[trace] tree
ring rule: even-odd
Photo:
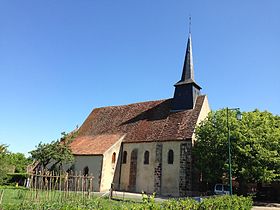
[[[252,112],[242,112],[243,117],[241,122],[236,120],[234,112],[230,112],[229,123],[231,134],[232,168],[233,175],[238,181],[242,188],[247,183],[270,182],[280,178],[280,117],[276,115],[276,116],[266,111],[262,112],[256,110]],[[226,114],[226,110],[221,110],[214,112],[210,112],[208,116],[196,129],[196,140],[193,152],[195,157],[197,169],[201,171],[204,181],[211,183],[215,183],[228,176],[228,144],[227,137]]]
[[[7,157],[9,164],[14,166],[15,168],[15,173],[26,173],[27,167],[31,162],[31,160],[30,158],[26,158],[24,154],[20,153],[9,153],[8,152]]]
[[[62,133],[63,137],[59,140],[55,141],[53,141],[50,143],[44,143],[40,142],[36,148],[36,149],[30,152],[32,159],[39,162],[40,166],[42,166],[42,168],[46,168],[47,166],[52,170],[56,169],[58,165],[59,168],[60,167],[65,163],[69,163],[73,161],[73,156],[69,146],[70,143],[74,137],[73,133],[72,135],[67,135],[64,133]]]
[[[27,158],[26,158],[24,154],[20,153],[13,153],[8,150],[8,146],[4,144],[1,144],[0,147],[0,184],[4,184],[8,181],[8,173],[14,173],[12,172],[21,173],[25,173],[26,171],[27,166],[30,162],[31,161]]]
[[[3,144],[0,144],[0,167],[1,165],[0,170],[0,185],[3,184],[4,181],[7,176],[8,169],[9,165],[7,161],[6,154],[7,156],[7,145]]]

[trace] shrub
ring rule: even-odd
[[[7,184],[12,184],[17,183],[22,186],[24,185],[24,181],[27,179],[28,175],[27,173],[8,173],[7,176]]]
[[[167,201],[163,202],[162,206],[164,210],[165,209],[175,210],[178,209],[189,209],[194,210],[198,209],[199,203],[192,199],[186,198],[188,199],[178,199],[180,200],[171,199]]]
[[[203,199],[203,200],[200,204],[198,209],[201,210],[250,210],[252,207],[252,198],[250,197],[246,197],[233,195],[233,196],[226,195],[224,196],[217,196],[209,198]]]
[[[33,193],[30,191],[17,188],[17,191],[14,187],[13,189],[5,189],[13,192],[12,197],[20,202],[15,202],[15,200],[10,200],[10,202],[4,202],[0,208],[0,209],[7,210],[17,209],[26,210],[42,209],[49,210],[72,210],[95,209],[108,210],[106,209],[119,210],[175,210],[243,210],[250,210],[252,207],[252,201],[251,197],[233,196],[219,196],[204,198],[200,203],[191,198],[183,199],[170,199],[163,202],[155,202],[155,194],[150,196],[143,194],[142,201],[141,203],[117,201],[111,200],[104,198],[98,198],[96,197],[92,198],[86,197],[81,194],[71,194],[67,197],[63,194],[57,194],[60,192],[54,192],[52,199],[43,199],[44,196],[34,200],[30,199],[30,194],[25,193]]]

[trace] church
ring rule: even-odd
[[[77,135],[70,145],[70,147],[75,158],[72,168],[76,171],[81,171],[86,175],[91,173],[94,177],[94,191],[104,192],[109,190],[112,182],[115,190],[131,192],[142,192],[151,193],[156,192],[157,195],[170,196],[188,196],[195,195],[200,176],[193,167],[193,161],[192,150],[195,140],[194,132],[196,127],[202,120],[206,118],[210,110],[208,102],[207,96],[200,93],[201,87],[195,82],[194,75],[194,69],[192,51],[192,43],[191,34],[189,34],[181,79],[176,83],[173,97],[168,99],[148,101],[118,106],[110,106],[93,109],[82,125],[77,131]]]

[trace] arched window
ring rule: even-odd
[[[144,164],[149,164],[149,151],[145,151],[144,156]]]
[[[122,163],[125,164],[126,164],[127,160],[127,151],[124,151],[123,154],[123,158]]]
[[[174,160],[174,154],[173,150],[169,150],[168,153],[168,164],[173,164]]]
[[[112,155],[112,164],[114,164],[116,160],[116,155],[115,151]]]
[[[87,176],[89,173],[89,169],[88,166],[84,167],[83,173],[84,172],[83,174],[85,175],[83,176]]]

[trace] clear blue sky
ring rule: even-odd
[[[173,85],[180,79],[188,32],[188,16],[192,15],[192,29],[193,49],[196,81],[203,89],[203,93],[208,95],[211,108],[215,110],[224,107],[239,107],[244,111],[250,111],[256,108],[269,111],[275,114],[280,115],[280,0],[236,0],[232,1],[218,0],[143,0],[139,1],[127,0],[39,0],[1,0],[0,17],[0,143],[8,144],[10,151],[28,153],[41,141],[48,142],[59,138],[62,131],[70,132],[77,125],[81,125],[93,108],[97,107],[168,98],[173,96]]]

